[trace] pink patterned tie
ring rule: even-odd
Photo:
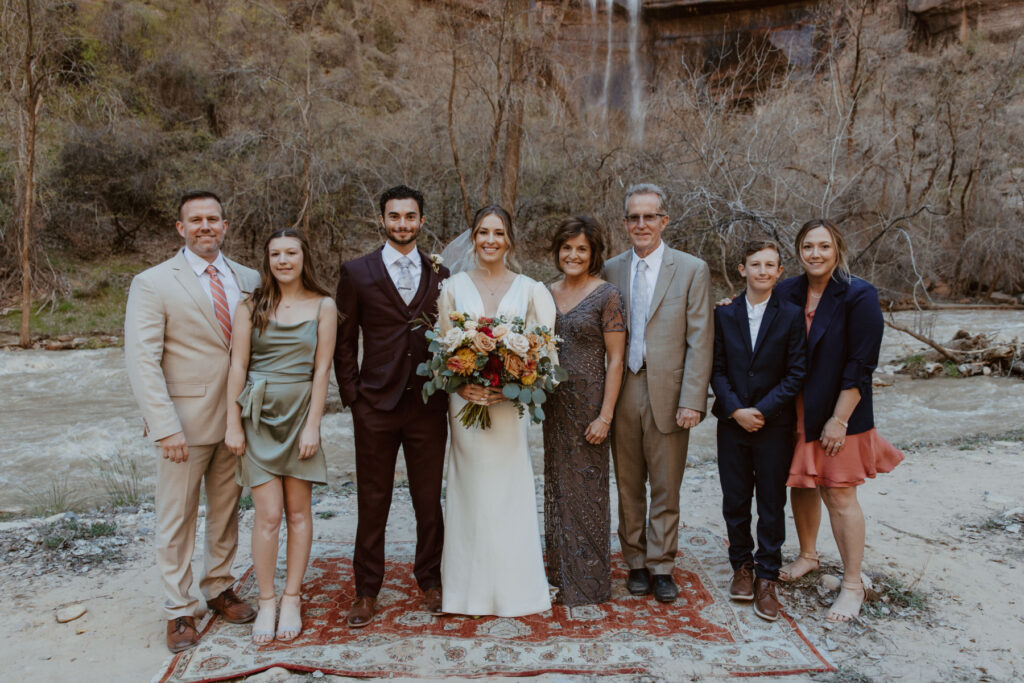
[[[231,324],[230,311],[225,291],[221,282],[217,274],[218,272],[215,266],[211,265],[206,268],[206,272],[210,278],[210,286],[214,307],[215,314],[223,332],[228,342],[230,343],[231,337]]]

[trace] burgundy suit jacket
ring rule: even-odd
[[[430,326],[418,321],[427,318],[432,326],[437,317],[437,300],[442,282],[450,275],[442,265],[435,271],[428,257],[420,250],[416,251],[422,261],[419,289],[409,305],[405,304],[385,267],[381,248],[341,265],[336,299],[340,315],[334,362],[335,372],[343,404],[349,406],[362,399],[376,410],[393,410],[407,391],[419,397],[426,378],[416,375],[416,366],[430,357],[425,333]],[[448,401],[445,392],[438,392],[428,401],[427,409],[442,411],[447,409]],[[360,330],[363,344],[361,364],[359,360]]]

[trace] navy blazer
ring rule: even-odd
[[[825,424],[832,415],[839,393],[843,390],[856,387],[860,390],[861,398],[849,420],[848,434],[862,433],[874,427],[872,400],[872,374],[877,365],[884,326],[877,290],[865,280],[853,276],[848,283],[834,276],[828,283],[816,310],[807,339],[808,373],[803,395],[805,438],[808,442],[819,438]],[[808,281],[805,274],[780,282],[774,291],[779,297],[795,304],[802,310],[806,309]]]
[[[712,411],[720,420],[727,420],[736,409],[756,407],[765,418],[765,426],[791,426],[796,419],[794,400],[803,385],[806,372],[806,327],[801,309],[773,294],[767,303],[755,344],[751,344],[745,292],[728,305],[716,308],[714,356],[711,382],[716,398]]]

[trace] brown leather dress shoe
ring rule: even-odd
[[[207,607],[216,612],[228,622],[238,624],[251,622],[257,616],[257,611],[236,596],[233,589],[229,587],[215,598],[207,601]]]
[[[441,587],[434,587],[424,590],[424,607],[429,614],[437,616],[443,614],[442,609],[442,591]]]
[[[349,611],[347,617],[347,623],[350,628],[361,628],[367,626],[372,620],[375,613],[376,597],[366,596],[358,596]]]
[[[746,563],[734,571],[734,575],[730,586],[729,595],[731,599],[741,601],[748,601],[754,599],[754,566],[750,563]]]
[[[754,583],[754,612],[760,617],[769,621],[774,621],[778,619],[779,613],[779,604],[776,592],[776,582],[767,579],[757,578]]]
[[[199,637],[195,624],[194,618],[190,616],[185,616],[172,619],[167,622],[166,639],[168,649],[173,653],[177,653],[193,647],[197,645]]]

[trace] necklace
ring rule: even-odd
[[[505,282],[507,279],[507,275],[502,275],[493,288],[485,277],[481,277],[481,283],[486,290],[488,291],[492,298],[495,297],[498,290]]]
[[[812,292],[810,292],[810,296],[815,299],[820,299],[822,295],[823,294],[816,294]]]

